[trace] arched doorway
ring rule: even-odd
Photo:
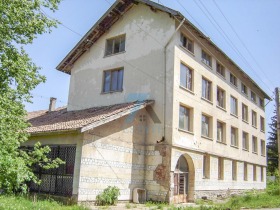
[[[193,164],[191,159],[188,155],[187,158],[183,155],[181,155],[177,162],[174,172],[174,188],[173,195],[174,195],[173,199],[174,203],[183,203],[191,201],[193,201],[194,179],[194,169]]]

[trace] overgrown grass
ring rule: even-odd
[[[53,200],[49,199],[33,201],[26,196],[5,195],[0,195],[0,210],[31,210],[29,209],[36,210],[54,210],[52,209],[59,210],[86,210],[87,208],[80,206],[75,205],[71,206],[66,206],[59,203]]]

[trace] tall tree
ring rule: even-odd
[[[275,115],[271,118],[271,123],[269,124],[271,131],[267,132],[269,133],[268,143],[267,144],[267,149],[268,165],[267,170],[270,174],[274,174],[278,169],[278,150],[277,131],[277,116],[276,111],[274,111]]]
[[[24,46],[28,44],[32,44],[33,40],[40,34],[50,32],[52,27],[57,26],[57,21],[50,19],[42,13],[42,7],[53,12],[57,10],[60,0],[1,0],[0,3],[0,146],[0,189],[4,189],[7,193],[20,190],[25,192],[26,188],[26,182],[32,180],[37,180],[31,169],[32,165],[39,162],[42,167],[50,167],[57,162],[52,162],[45,156],[49,149],[48,147],[42,148],[37,144],[34,151],[23,151],[19,150],[20,145],[28,139],[28,135],[25,131],[28,125],[25,119],[26,113],[23,103],[32,101],[30,91],[34,89],[38,84],[45,81],[45,78],[39,74],[39,69],[24,50]]]

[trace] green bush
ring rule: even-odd
[[[107,186],[109,187],[105,188],[103,192],[98,195],[97,194],[96,201],[96,205],[102,206],[111,205],[115,205],[118,200],[118,196],[120,195],[120,191],[118,187],[113,186]]]

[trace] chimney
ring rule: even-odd
[[[51,97],[50,100],[49,108],[49,112],[51,112],[55,110],[55,106],[56,102],[57,99],[53,97]]]

